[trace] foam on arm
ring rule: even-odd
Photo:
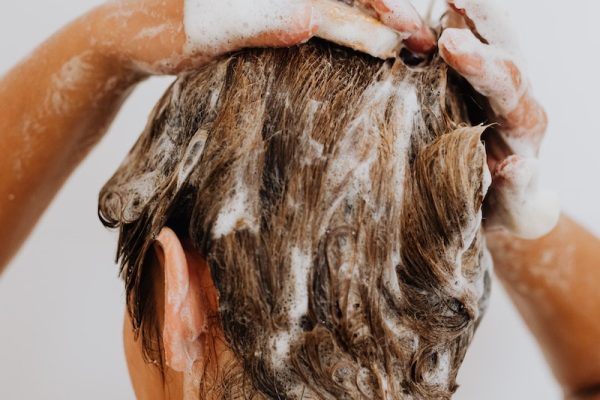
[[[184,25],[188,40],[189,51],[198,51],[210,54],[218,54],[222,52],[255,44],[253,38],[266,37],[273,37],[273,42],[282,45],[292,45],[315,36],[364,52],[376,57],[385,58],[393,56],[399,49],[403,40],[411,34],[399,34],[376,19],[359,10],[334,0],[234,0],[222,0],[216,7],[212,0],[185,0],[184,11]]]

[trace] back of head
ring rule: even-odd
[[[481,208],[488,182],[484,147],[480,139],[482,128],[470,127],[457,80],[437,57],[423,68],[407,68],[401,61],[383,62],[318,41],[290,49],[245,50],[178,78],[158,104],[142,137],[100,195],[100,214],[106,225],[120,228],[119,252],[127,287],[130,313],[145,342],[147,352],[157,351],[145,266],[152,242],[163,226],[170,226],[208,260],[219,295],[219,323],[241,366],[242,376],[233,377],[221,388],[224,398],[243,398],[252,389],[268,398],[381,399],[449,398],[456,388],[456,374],[485,305],[489,284],[489,261],[481,233]]]

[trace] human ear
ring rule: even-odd
[[[155,242],[155,249],[160,266],[164,274],[164,319],[162,337],[166,365],[172,369],[179,372],[191,373],[194,367],[198,367],[197,362],[203,365],[205,356],[205,333],[207,333],[208,307],[206,296],[202,293],[201,276],[202,267],[198,259],[187,253],[175,232],[168,228],[163,228]]]

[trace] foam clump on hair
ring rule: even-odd
[[[229,49],[235,42],[239,48],[248,46],[247,38],[256,38],[267,35],[279,36],[283,44],[286,36],[301,35],[308,36],[309,32],[319,37],[384,59],[393,57],[401,47],[402,41],[411,35],[398,33],[358,8],[354,8],[337,0],[252,0],[233,0],[223,1],[219,8],[212,6],[212,0],[184,0],[184,24],[190,50],[195,51],[199,50],[209,54],[219,54],[225,49]]]
[[[490,259],[481,230],[481,207],[490,182],[481,135],[483,127],[468,127],[467,109],[461,99],[462,84],[437,57],[426,67],[411,70],[400,61],[384,62],[318,41],[294,48],[250,50],[235,54],[179,78],[157,106],[146,130],[129,157],[101,193],[100,214],[107,225],[121,227],[120,250],[134,325],[150,338],[154,333],[143,308],[145,270],[144,261],[155,235],[166,225],[191,242],[208,261],[219,293],[219,312],[222,329],[247,378],[229,383],[226,396],[255,390],[267,398],[383,399],[450,398],[456,389],[456,374],[488,300]],[[151,170],[160,178],[152,191],[136,194],[130,189]],[[165,139],[173,144],[173,152],[149,161],[147,154],[155,154]],[[200,156],[189,149],[198,132],[204,132]],[[143,197],[142,206],[123,212],[136,196]]]

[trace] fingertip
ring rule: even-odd
[[[287,47],[307,42],[314,37],[319,27],[318,22],[319,22],[318,11],[312,4],[303,9],[303,12],[299,13],[295,16],[295,24],[288,26],[288,30],[284,32],[275,32],[275,36],[277,37],[277,45]]]
[[[408,37],[398,33],[379,19],[366,15],[361,11],[342,2],[327,0],[314,0],[319,25],[315,35],[321,38],[371,55],[383,59],[394,57],[400,48],[403,40]]]
[[[438,41],[438,46],[440,54],[445,61],[453,66],[455,62],[455,56],[460,52],[459,47],[457,44],[458,34],[460,29],[451,28],[443,31],[443,32]]]
[[[392,28],[402,33],[409,35],[416,33],[422,28],[423,24],[422,20],[419,14],[408,0],[372,0],[371,5],[378,14],[382,22]]]
[[[433,32],[426,24],[422,24],[421,28],[406,40],[405,41],[406,45],[409,49],[418,53],[426,54],[430,53],[435,49],[436,45],[436,38]]]
[[[456,51],[460,51],[461,48],[465,48],[466,45],[472,45],[474,41],[478,42],[477,38],[473,34],[469,29],[455,28],[448,28],[443,31],[440,37],[439,41],[440,45],[443,45],[449,49]]]
[[[412,51],[419,53],[426,54],[432,52],[436,46],[436,38],[432,30],[423,20],[418,12],[408,0],[372,0],[371,4],[379,15],[382,22],[398,32],[404,37],[406,46]]]
[[[443,31],[437,43],[441,46],[447,47],[451,48],[454,40],[456,36],[455,32],[459,30],[460,29],[454,28],[450,28],[443,30]]]
[[[438,42],[440,53],[444,59],[448,62],[452,59],[461,59],[467,56],[471,58],[482,58],[479,56],[482,52],[484,44],[479,41],[469,29],[451,28],[444,30]]]

